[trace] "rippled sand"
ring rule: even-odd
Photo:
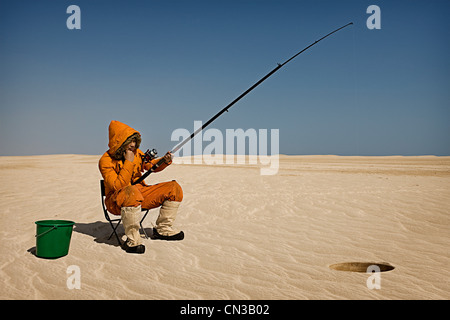
[[[185,241],[173,242],[145,239],[146,251],[144,255],[130,255],[121,250],[114,238],[107,239],[111,231],[101,209],[99,182],[101,178],[96,165],[100,156],[66,155],[25,157],[0,157],[0,275],[0,299],[450,299],[450,255],[450,157],[348,157],[326,156],[280,156],[278,175],[261,176],[258,165],[188,165],[175,163],[162,172],[150,175],[146,181],[151,184],[176,179],[184,189],[184,198],[176,223],[186,234]],[[68,255],[54,261],[35,257],[35,221],[44,219],[68,219],[76,222]],[[380,289],[369,289],[366,282],[371,274],[333,270],[330,265],[345,262],[377,262],[392,265],[396,269],[380,273]],[[72,265],[79,266],[81,274],[81,289],[67,289],[67,268]],[[151,211],[144,224],[149,233],[158,213],[158,209]]]

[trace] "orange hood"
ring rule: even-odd
[[[136,130],[121,122],[113,120],[109,126],[109,145],[108,143],[109,148],[108,152],[112,157],[126,140],[132,135],[137,134],[140,136],[140,133]]]

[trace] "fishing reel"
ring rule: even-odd
[[[154,159],[155,159],[157,155],[157,150],[155,149],[151,149],[153,150],[148,149],[145,153],[146,154],[142,155],[142,159],[145,163],[149,162]]]

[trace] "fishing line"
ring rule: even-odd
[[[199,128],[193,132],[190,136],[185,139],[180,143],[174,147],[171,153],[176,153],[179,149],[210,124],[219,117],[241,99],[281,68],[301,54],[321,41],[342,29],[346,28],[348,26],[354,24],[351,22],[331,32],[319,39],[309,45],[291,57],[281,64],[278,63],[276,67],[267,74],[239,96],[216,114]],[[166,161],[162,157],[157,163],[153,165],[150,169],[134,182],[132,184],[134,185],[139,183],[144,180],[144,179]]]

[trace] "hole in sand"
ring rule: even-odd
[[[387,263],[364,262],[346,262],[344,263],[339,263],[330,265],[329,268],[336,270],[342,271],[359,272],[367,272],[368,270],[377,270],[376,268],[372,267],[371,266],[375,266],[379,268],[380,272],[384,272],[393,270],[395,267]],[[369,269],[369,267],[371,267],[371,269]]]

